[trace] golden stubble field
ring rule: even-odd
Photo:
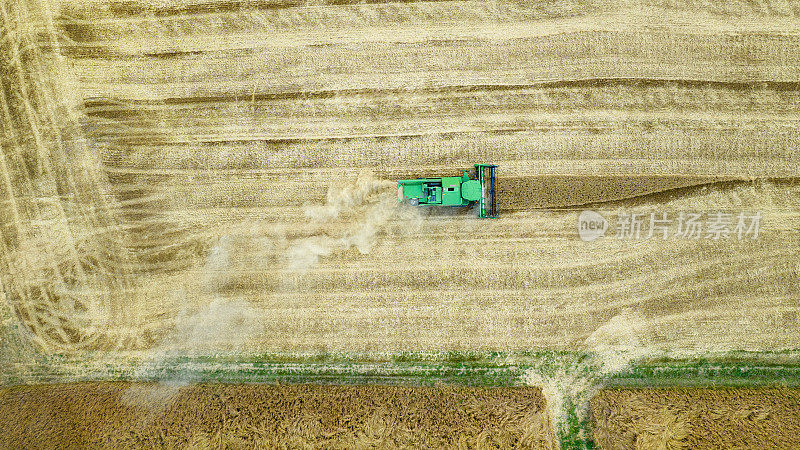
[[[3,45],[2,269],[4,323],[18,323],[39,346],[50,351],[232,348],[253,351],[343,351],[583,349],[618,343],[656,349],[699,351],[733,349],[768,350],[800,347],[798,164],[800,75],[800,13],[793,3],[697,2],[281,2],[39,1],[3,2]],[[758,239],[578,239],[576,219],[586,203],[609,218],[628,213],[763,213]],[[479,220],[466,211],[416,210],[395,205],[394,180],[404,177],[456,174],[477,162],[498,163],[501,220]]]

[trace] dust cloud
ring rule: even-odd
[[[168,367],[177,358],[187,355],[242,351],[249,337],[256,336],[264,329],[257,312],[250,303],[242,299],[225,299],[217,293],[230,280],[232,262],[235,252],[234,237],[224,234],[209,251],[200,281],[201,291],[198,295],[211,294],[214,299],[206,305],[196,309],[185,308],[179,312],[171,329],[158,345],[149,352],[149,358],[134,370],[136,379],[155,379],[157,383],[131,386],[120,398],[129,406],[146,406],[156,412],[166,408],[182,388],[198,381],[196,376],[186,373],[164,373],[163,368]],[[178,295],[187,295],[184,291]]]
[[[249,339],[257,336],[264,331],[264,321],[255,308],[244,299],[224,297],[224,289],[242,269],[259,264],[277,264],[273,253],[285,244],[285,268],[292,272],[303,273],[317,264],[320,258],[352,248],[356,249],[362,254],[367,254],[375,244],[381,231],[392,216],[400,210],[392,190],[393,183],[375,178],[371,173],[365,172],[353,183],[336,186],[329,189],[324,205],[306,205],[305,214],[310,223],[319,225],[323,230],[317,235],[291,240],[282,235],[274,238],[272,243],[254,254],[252,248],[244,249],[251,240],[240,231],[234,229],[218,237],[207,253],[198,284],[198,295],[211,296],[213,300],[200,308],[184,309],[179,312],[170,331],[150,353],[150,358],[136,369],[136,379],[157,379],[158,384],[137,386],[135,391],[127,392],[122,398],[128,403],[138,405],[151,405],[154,410],[163,409],[182,388],[199,380],[185,373],[164,375],[162,369],[175,359],[186,355],[241,351],[246,348]],[[324,226],[341,217],[347,217],[347,227],[335,234]],[[252,254],[247,259],[241,255],[248,252]],[[186,291],[177,293],[186,297]]]
[[[344,232],[339,231],[339,236],[331,236],[324,229],[320,234],[292,241],[285,252],[288,269],[304,272],[316,265],[321,257],[326,257],[333,253],[356,248],[360,254],[368,254],[375,244],[379,233],[398,209],[398,203],[392,189],[394,185],[391,181],[376,179],[370,172],[362,172],[354,184],[330,188],[324,205],[306,205],[305,214],[311,223],[324,224],[343,215],[356,217],[348,223]]]
[[[354,183],[331,187],[327,192],[325,205],[305,205],[305,215],[314,222],[321,222],[337,218],[344,212],[349,211],[366,203],[373,203],[376,197],[382,197],[388,190],[394,186],[393,182],[375,178],[371,172],[365,171],[360,174]]]
[[[135,379],[148,380],[157,380],[156,384],[137,385],[123,395],[122,399],[132,406],[148,406],[155,410],[160,410],[167,406],[181,388],[200,381],[197,376],[186,372],[165,372],[164,368],[170,367],[177,358],[199,354],[240,351],[245,348],[248,338],[259,335],[263,327],[254,308],[244,300],[227,300],[218,298],[198,311],[183,311],[178,315],[175,325],[158,346],[150,352],[150,357],[134,370]]]

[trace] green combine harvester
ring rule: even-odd
[[[424,178],[398,181],[398,202],[407,201],[415,205],[465,207],[477,204],[479,208],[479,218],[497,218],[495,171],[496,165],[482,164],[475,164],[475,179],[470,178],[468,172],[464,171],[462,176],[458,177]]]

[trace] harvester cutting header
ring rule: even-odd
[[[407,201],[414,205],[465,207],[477,205],[479,209],[479,218],[497,218],[495,170],[496,165],[482,164],[475,164],[475,179],[470,178],[468,172],[464,171],[462,176],[434,178],[424,178],[398,181],[398,202]]]

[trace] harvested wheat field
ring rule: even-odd
[[[108,383],[80,383],[68,385],[20,386],[0,389],[0,398],[4,407],[0,409],[0,448],[359,448],[520,448],[553,449],[555,444],[544,409],[544,398],[536,388],[499,388],[485,389],[448,387],[422,388],[373,386],[253,385],[205,384],[181,387],[155,384]]]
[[[0,167],[0,383],[67,381],[66,360],[76,373],[113,366],[136,380],[139,361],[210,355],[339,355],[353,359],[403,359],[405,354],[468,355],[472,352],[550,352],[589,358],[600,379],[627,368],[634,359],[665,354],[687,358],[740,350],[759,355],[800,350],[800,4],[782,1],[563,0],[543,1],[0,0],[0,52],[2,148]],[[397,179],[457,175],[478,163],[497,163],[499,219],[480,220],[472,209],[414,208],[397,202]],[[557,404],[586,386],[551,374],[582,370],[567,366],[519,377],[516,384],[542,384]],[[577,220],[587,207],[603,217],[609,228],[603,238],[581,240]],[[680,233],[683,219],[700,216],[693,233]],[[643,220],[642,230],[623,227],[632,216]],[[672,228],[655,231],[656,218],[668,218]]]
[[[31,0],[4,5],[6,75],[4,104],[3,273],[7,307],[39,347],[54,351],[151,349],[211,309],[227,311],[245,331],[219,336],[252,351],[351,351],[575,349],[606,322],[623,313],[642,318],[642,341],[662,349],[798,349],[799,175],[800,23],[796,6],[772,1],[767,9],[745,3],[581,2],[541,3],[415,2],[334,3],[93,1],[48,3]],[[575,225],[580,206],[588,203],[606,214],[695,211],[764,214],[758,239],[578,240]],[[400,208],[394,200],[394,180],[406,177],[455,174],[481,160],[498,164],[500,220],[480,221],[464,211]],[[216,345],[210,337],[186,345]]]
[[[667,389],[638,389],[602,390],[592,401],[595,428],[594,433],[595,441],[604,449],[677,449],[685,448],[702,449],[737,448],[759,449],[770,448],[800,448],[800,389],[726,389],[722,388],[692,389],[671,388]]]

